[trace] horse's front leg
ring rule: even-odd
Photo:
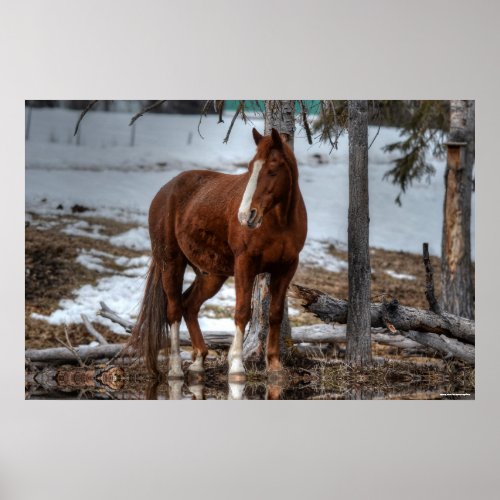
[[[256,274],[251,263],[246,260],[241,259],[236,261],[235,266],[236,307],[235,312],[235,327],[236,329],[234,338],[228,354],[229,370],[229,378],[233,381],[243,380],[246,378],[243,360],[243,343],[245,328],[250,319],[251,311],[251,298],[253,286],[253,282]]]
[[[288,287],[295,273],[298,264],[298,260],[281,270],[271,275],[270,291],[271,295],[270,311],[269,316],[269,330],[266,353],[267,353],[267,370],[270,372],[279,372],[283,370],[280,358],[280,340],[281,326],[283,318],[285,300]]]

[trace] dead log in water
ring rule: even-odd
[[[443,334],[470,344],[475,344],[475,321],[446,313],[438,314],[431,311],[413,308],[401,305],[395,300],[389,303],[371,303],[371,327],[386,327],[405,332],[414,331]],[[292,283],[289,294],[291,297],[301,300],[303,307],[326,323],[347,323],[348,305],[347,301],[335,298],[323,292]]]

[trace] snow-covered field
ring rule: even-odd
[[[142,250],[150,249],[146,226],[147,212],[152,197],[163,184],[183,170],[195,168],[207,168],[232,173],[241,173],[255,151],[251,133],[252,125],[262,131],[263,119],[257,118],[251,123],[236,122],[228,144],[222,144],[231,117],[218,126],[215,115],[204,118],[200,126],[201,138],[197,131],[199,116],[147,114],[137,122],[133,147],[131,143],[130,113],[90,112],[83,121],[79,138],[74,138],[72,133],[79,113],[67,110],[34,109],[31,118],[30,138],[26,145],[26,210],[35,213],[63,216],[76,203],[96,209],[84,214],[108,217],[138,224],[134,229],[110,239],[111,244]],[[422,242],[428,241],[431,254],[439,255],[440,251],[442,217],[444,161],[431,160],[437,172],[431,182],[416,182],[404,196],[402,208],[393,203],[400,189],[381,179],[396,156],[382,152],[383,146],[398,139],[398,129],[382,128],[369,152],[370,212],[370,244],[376,247],[420,253]],[[308,241],[301,256],[301,262],[335,271],[345,267],[345,263],[327,253],[328,243],[343,246],[347,240],[348,178],[348,143],[346,135],[340,139],[338,149],[329,154],[329,146],[316,144],[310,147],[299,129],[295,144],[295,152],[299,163],[301,188],[308,211]],[[100,299],[124,315],[134,316],[139,299],[147,262],[123,263],[124,274],[102,277],[96,287],[87,286],[77,291],[74,299],[63,301],[59,309],[48,318],[52,322],[78,322],[81,311],[94,317]],[[105,238],[97,226],[80,221],[67,224],[65,231],[70,234],[86,234],[96,238]],[[232,330],[231,318],[210,318],[207,312],[201,319],[203,329]],[[216,305],[234,305],[234,288],[227,284],[213,300]],[[99,256],[82,254],[78,257],[83,265],[100,267]],[[370,138],[376,134],[376,127],[371,127]],[[474,243],[474,221],[471,238]],[[56,210],[61,203],[65,210]],[[473,198],[473,222],[475,210]]]

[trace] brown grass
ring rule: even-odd
[[[74,291],[85,284],[94,284],[103,274],[90,270],[76,262],[79,249],[94,249],[118,256],[134,257],[142,254],[129,249],[115,247],[106,241],[85,237],[68,235],[59,231],[65,224],[59,223],[54,228],[42,230],[30,226],[25,229],[25,342],[26,348],[38,348],[59,346],[57,339],[64,339],[64,325],[51,325],[44,321],[31,318],[32,313],[47,315],[57,309],[60,299],[71,298]],[[130,225],[104,219],[100,219],[98,223],[104,226],[104,234],[113,235],[130,229]],[[75,345],[89,342],[90,338],[83,325],[70,325],[71,340]],[[111,342],[121,342],[124,338],[112,333],[106,333]],[[103,261],[111,268],[119,270],[112,260]],[[93,218],[88,221],[97,223]],[[69,215],[63,219],[72,219]]]

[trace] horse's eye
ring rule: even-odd
[[[273,177],[277,175],[277,172],[276,171],[272,171],[272,170],[268,172],[269,177],[270,176],[274,176]]]

